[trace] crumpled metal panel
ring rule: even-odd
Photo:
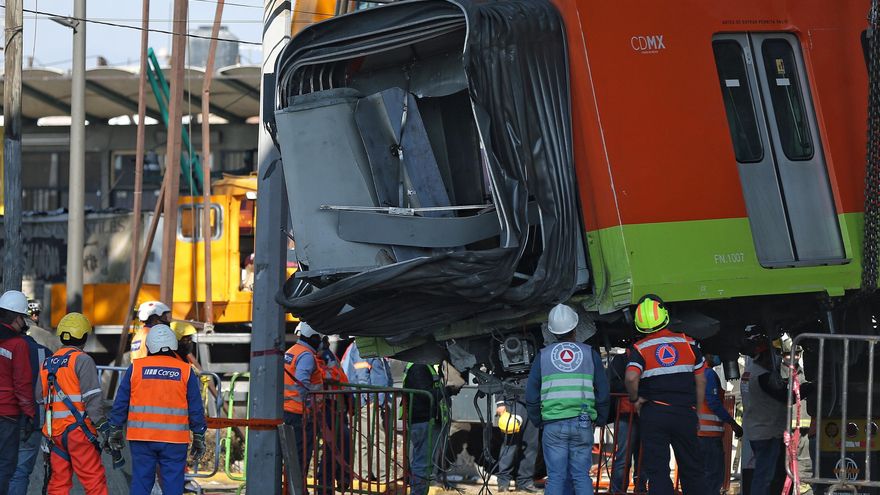
[[[541,310],[570,297],[577,284],[578,259],[582,246],[572,152],[570,96],[564,25],[554,6],[547,0],[501,0],[490,2],[463,0],[416,0],[388,5],[326,21],[303,31],[286,46],[276,66],[278,109],[283,110],[303,94],[346,83],[346,71],[352,70],[351,61],[368,54],[400,54],[396,49],[423,40],[460,35],[469,96],[485,154],[483,159],[487,177],[501,230],[494,247],[451,250],[375,268],[325,285],[316,280],[312,290],[304,290],[301,280],[291,278],[276,299],[290,311],[323,332],[387,337],[396,340],[435,329],[483,312],[502,310]],[[537,230],[528,225],[528,201],[538,204],[541,224]],[[537,259],[524,259],[537,245],[543,249]]]

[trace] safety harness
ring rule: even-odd
[[[58,385],[56,374],[61,367],[66,367],[72,353],[79,352],[75,349],[71,349],[61,356],[51,356],[45,360],[43,366],[47,371],[47,383],[46,420],[48,436],[46,437],[51,451],[69,463],[70,457],[68,445],[68,434],[77,428],[81,429],[86,437],[100,453],[101,449],[100,443],[97,437],[88,427],[85,422],[87,413],[81,412],[76,408],[68,395]],[[52,441],[53,434],[52,429],[52,405],[58,398],[69,410],[74,419],[73,423],[64,430],[61,436],[61,448]]]

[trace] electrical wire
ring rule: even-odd
[[[32,9],[21,9],[25,12],[48,17],[56,17],[69,19],[77,21],[84,22],[112,27],[128,29],[138,31],[143,31],[142,27],[102,21],[86,18],[80,18]],[[188,38],[193,38],[209,40],[216,39],[217,41],[237,43],[256,46],[262,46],[262,42],[257,42],[241,40],[236,40],[220,38],[216,38],[188,33],[179,34]],[[177,35],[173,31],[149,28],[148,32],[171,35]],[[0,7],[5,9],[7,5],[3,4]]]
[[[254,5],[238,3],[230,2],[224,2],[224,6],[232,6],[248,8],[260,9],[264,9],[264,6],[260,5]],[[205,3],[215,4],[218,2],[215,0],[192,0],[195,1]]]

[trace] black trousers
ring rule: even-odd
[[[687,495],[707,495],[697,434],[698,422],[696,411],[688,408],[658,405],[654,403],[645,403],[642,408],[639,418],[642,441],[643,472],[647,479],[650,495],[673,495],[673,485],[669,475],[670,445],[674,451],[683,493]]]
[[[527,416],[523,415],[523,421],[520,432],[512,435],[504,435],[504,439],[499,453],[497,478],[499,482],[510,482],[516,472],[517,489],[533,483],[535,469],[535,465],[540,448],[540,440],[539,429],[528,420]]]

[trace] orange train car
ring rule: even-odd
[[[732,371],[744,328],[757,325],[772,334],[835,330],[872,333],[879,298],[869,294],[877,279],[876,254],[863,255],[863,239],[877,239],[874,211],[865,223],[865,124],[868,115],[869,5],[863,2],[719,1],[471,0],[421,0],[366,9],[305,28],[290,40],[276,62],[276,111],[272,127],[280,147],[300,268],[280,294],[289,311],[328,333],[354,334],[374,353],[426,352],[425,342],[451,343],[503,375],[522,371],[539,342],[538,327],[550,305],[569,300],[609,343],[624,343],[633,337],[630,309],[644,294],[658,294],[673,308],[678,328],[687,330],[724,357]],[[510,346],[491,344],[500,335],[518,335],[520,354],[512,358]],[[880,179],[874,170],[866,182],[875,188]],[[444,355],[443,345],[431,348],[437,357]]]

